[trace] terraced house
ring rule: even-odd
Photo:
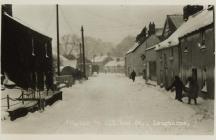
[[[208,98],[214,98],[214,79],[215,59],[215,55],[214,32],[213,11],[213,7],[211,6],[189,17],[187,22],[188,26],[185,30],[184,34],[180,35],[179,39],[181,59],[180,68],[181,76],[185,84],[186,82],[187,84],[187,78],[190,76],[195,78],[198,82],[199,87],[200,95],[201,96]]]
[[[157,73],[158,79],[158,83],[166,87],[170,85],[175,75],[179,75],[183,81],[187,88],[188,85],[187,80],[188,77],[193,77],[197,79],[200,91],[199,95],[204,96],[208,98],[214,98],[214,34],[213,11],[213,7],[204,8],[199,6],[189,7],[187,5],[184,9],[184,21],[182,25],[170,36],[165,40],[160,43],[155,45],[157,53],[157,63],[158,69]],[[193,12],[187,12],[191,10]]]
[[[126,75],[128,75],[134,70],[137,74],[138,75],[144,75],[144,79],[145,78],[150,76],[149,71],[150,68],[153,67],[154,61],[153,63],[149,62],[147,62],[145,51],[149,46],[153,46],[155,44],[160,42],[160,41],[159,37],[155,34],[149,36],[143,43],[139,44],[136,43],[127,53],[125,57],[126,69]],[[154,77],[153,75],[152,77]]]

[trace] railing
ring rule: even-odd
[[[25,104],[25,101],[39,100],[40,103],[42,99],[43,101],[43,97],[41,96],[45,96],[46,93],[46,96],[48,96],[48,90],[47,92],[43,94],[42,93],[40,90],[26,90],[27,94],[24,92],[26,91],[18,87],[14,87],[17,89],[21,89],[21,95],[17,98],[12,98],[8,95],[5,97],[0,99],[2,100],[6,100],[6,105],[0,106],[3,107],[7,107],[5,108],[9,109],[13,106],[20,104]],[[58,84],[64,83],[68,87],[72,86],[74,83],[74,79],[72,75],[61,75],[63,76],[58,76],[57,75],[56,80]],[[18,103],[13,103],[12,105],[11,101],[18,101]]]
[[[2,100],[6,100],[6,104],[8,105],[4,105],[0,107],[7,107],[5,108],[9,109],[13,106],[20,104],[23,104],[24,106],[25,102],[26,101],[31,101],[36,100],[34,101],[39,100],[41,103],[41,99],[42,101],[43,99],[41,91],[37,90],[39,91],[30,90],[32,91],[27,91],[27,94],[23,92],[25,92],[25,91],[21,89],[21,93],[22,92],[20,96],[17,98],[12,98],[8,95],[5,97],[0,99]],[[11,101],[18,101],[18,103],[11,104]],[[49,95],[48,91],[45,93],[43,94],[46,94],[47,96]]]
[[[3,107],[7,107],[7,109],[10,109],[11,106],[14,106],[20,104],[22,103],[20,102],[12,104],[10,104],[10,101],[19,101],[19,100],[11,98],[11,96],[10,98],[8,94],[6,97],[0,99],[3,100],[7,100],[7,106],[0,106]],[[24,102],[23,103],[24,105]]]

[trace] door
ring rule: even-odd
[[[197,80],[197,70],[198,69],[194,68],[192,70],[192,77],[196,82]]]
[[[164,84],[166,88],[169,86],[168,83],[168,71],[167,60],[167,56],[168,55],[164,54],[164,73],[165,71],[164,76],[164,81],[165,83]]]

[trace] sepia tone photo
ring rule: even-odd
[[[214,135],[214,91],[215,84],[214,80],[215,60],[215,5],[208,4],[204,5],[200,4],[170,5],[91,5],[53,4],[27,5],[21,4],[1,4],[1,134],[97,134],[120,135],[124,134],[131,135],[138,134],[165,135]]]

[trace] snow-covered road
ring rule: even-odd
[[[86,81],[76,83],[73,87],[63,89],[63,101],[59,101],[50,107],[45,108],[45,112],[40,112],[30,113],[25,117],[20,118],[12,122],[9,119],[2,121],[2,133],[44,133],[48,134],[52,133],[83,134],[212,134],[214,122],[213,115],[213,101],[204,101],[200,99],[200,104],[196,106],[178,102],[179,101],[174,100],[174,93],[164,91],[164,90],[157,87],[146,85],[144,81],[139,76],[134,83],[129,79],[123,75],[117,74],[100,74],[90,78]]]

